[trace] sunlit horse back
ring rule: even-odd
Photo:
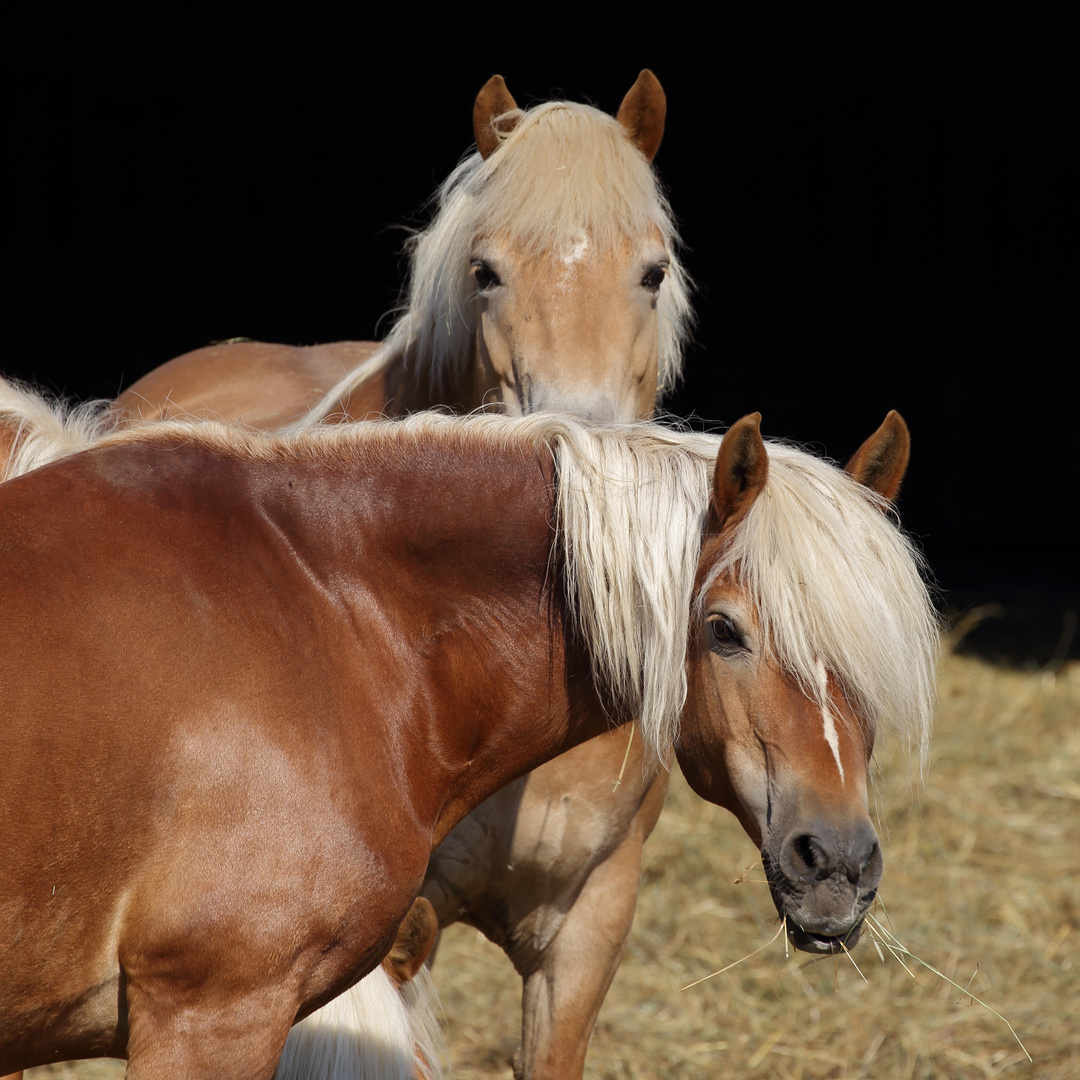
[[[724,440],[657,429],[593,430],[564,418],[420,417],[399,424],[346,426],[278,439],[219,426],[163,425],[154,434],[126,434],[0,487],[0,538],[9,571],[0,583],[0,687],[5,713],[0,745],[8,776],[0,797],[0,937],[19,944],[0,954],[0,1070],[84,1055],[126,1054],[138,1076],[271,1076],[293,1019],[320,1005],[381,959],[420,885],[431,848],[484,797],[547,758],[636,716],[651,761],[663,760],[672,744],[694,788],[735,812],[761,847],[778,907],[798,947],[830,952],[853,940],[881,874],[881,854],[866,811],[867,767],[876,730],[891,723],[921,745],[928,730],[936,639],[934,617],[912,548],[883,509],[906,464],[906,430],[894,413],[844,473],[795,450],[763,445],[755,416],[736,424]]]

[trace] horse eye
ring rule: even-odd
[[[471,265],[471,271],[477,283],[479,291],[483,292],[501,284],[498,276],[488,263],[482,260],[476,260]]]
[[[711,648],[730,654],[745,647],[745,643],[734,622],[727,616],[720,614],[708,616],[708,623],[710,632]]]
[[[667,264],[655,264],[646,271],[641,282],[642,286],[652,292],[658,292],[667,274]]]

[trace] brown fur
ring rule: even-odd
[[[517,118],[505,116],[517,110],[516,102],[510,94],[502,76],[497,74],[492,76],[480,91],[474,104],[473,117],[474,136],[478,151],[484,159],[491,155],[505,136],[516,126]],[[501,117],[505,118],[497,129],[494,121]]]
[[[891,410],[877,431],[855,453],[845,467],[845,471],[859,482],[875,491],[889,502],[896,501],[910,456],[910,437],[907,425],[896,410]]]
[[[394,982],[400,987],[414,978],[428,958],[436,942],[439,926],[434,910],[430,902],[423,897],[418,897],[398,929],[394,944],[383,963]]]
[[[610,730],[612,700],[590,674],[590,650],[568,624],[554,516],[553,459],[527,440],[471,441],[446,427],[429,439],[385,435],[246,450],[255,441],[172,426],[154,438],[123,437],[0,487],[1,540],[10,572],[1,583],[0,682],[6,709],[0,744],[8,776],[0,802],[0,935],[20,944],[0,957],[0,1066],[9,1070],[70,1057],[127,1054],[132,1076],[270,1076],[292,1021],[320,1005],[385,956],[418,890],[430,851],[473,807],[542,760]],[[758,614],[736,578],[714,579],[700,615],[693,615],[679,760],[696,790],[733,810],[762,847],[775,897],[800,946],[824,952],[852,939],[880,871],[880,854],[865,810],[869,731],[835,684],[829,686],[839,749],[822,741],[819,705],[754,638]],[[720,532],[701,547],[696,577],[704,583],[733,525],[716,506]],[[720,609],[742,626],[739,649],[718,644],[710,625]],[[745,440],[724,441],[716,471],[730,477]],[[754,441],[756,421],[739,426]]]
[[[363,363],[378,346],[372,342],[340,342],[324,345],[298,347],[249,341],[238,341],[208,346],[183,355],[156,368],[119,395],[112,410],[123,421],[191,417],[205,419],[226,418],[271,431],[296,421],[349,371]],[[380,379],[370,386],[371,408],[364,393],[359,394],[350,412],[358,419],[381,414],[389,398]]]

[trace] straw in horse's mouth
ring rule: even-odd
[[[790,943],[798,950],[816,954],[836,954],[850,950],[856,945],[861,935],[863,923],[861,919],[850,930],[839,936],[825,935],[807,931],[787,920],[787,932]]]

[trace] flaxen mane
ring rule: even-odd
[[[593,243],[601,247],[643,237],[655,226],[669,247],[670,267],[658,298],[659,323],[658,396],[671,390],[679,378],[691,317],[688,280],[677,257],[679,240],[672,213],[653,169],[616,119],[591,107],[569,102],[549,102],[525,111],[513,111],[520,121],[486,160],[476,153],[464,160],[441,186],[434,201],[437,210],[431,224],[411,238],[408,282],[398,321],[377,353],[333,388],[312,410],[307,421],[319,421],[338,409],[348,393],[372,374],[403,355],[414,370],[422,364],[437,392],[453,386],[470,356],[476,328],[472,292],[476,288],[468,272],[473,244],[479,236],[500,233],[520,248],[541,252],[571,244],[587,230]]]
[[[476,447],[551,449],[557,471],[557,510],[570,604],[584,635],[600,681],[622,715],[638,717],[644,742],[658,758],[678,739],[679,716],[686,694],[685,652],[694,600],[693,587],[720,437],[679,432],[650,423],[599,428],[563,415],[453,417],[423,412],[401,421],[313,427],[286,437],[214,423],[162,422],[105,437],[102,446],[142,438],[199,440],[228,453],[264,460],[334,460],[397,445],[445,440],[447,453]],[[767,486],[728,543],[711,575],[732,573],[752,595],[770,650],[811,696],[821,697],[821,664],[838,678],[860,713],[877,728],[897,732],[924,754],[929,742],[938,638],[936,617],[921,572],[921,559],[878,497],[831,464],[792,447],[770,442]]]
[[[104,401],[92,401],[73,407],[61,399],[49,397],[29,387],[0,378],[0,483],[25,473],[49,461],[84,448],[103,436],[113,425],[103,412],[108,403]]]

